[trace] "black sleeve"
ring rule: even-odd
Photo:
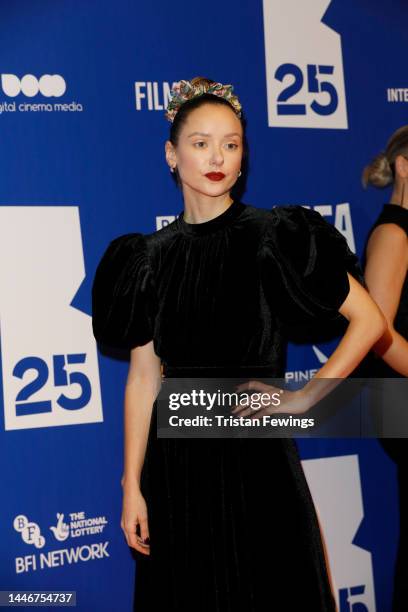
[[[116,348],[131,349],[137,346],[145,344],[153,339],[155,315],[157,306],[154,287],[154,279],[150,264],[144,235],[140,233],[133,233],[120,236],[111,241],[104,253],[97,267],[92,286],[92,324],[94,336],[99,343]]]
[[[334,321],[343,317],[338,311],[348,294],[350,289],[347,271],[365,287],[365,283],[358,258],[350,249],[344,236],[317,212],[300,206],[273,207],[269,212],[265,232],[261,241],[258,253],[262,286],[267,300],[277,316],[290,325],[297,325],[315,321]]]

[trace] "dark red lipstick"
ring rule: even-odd
[[[208,178],[213,181],[218,181],[222,180],[225,176],[226,175],[221,172],[211,172],[204,175]]]

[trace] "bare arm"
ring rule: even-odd
[[[152,341],[143,346],[139,346],[132,350],[129,370],[125,389],[124,412],[124,471],[122,482],[131,481],[140,486],[140,478],[143,465],[153,404],[160,390],[161,380],[160,359],[154,352]]]
[[[408,263],[408,243],[405,231],[394,223],[379,225],[371,234],[367,247],[367,260],[365,276],[370,293],[383,312],[388,324],[388,329],[374,346],[374,351],[391,367],[404,376],[408,376],[408,341],[395,330],[394,322],[401,296],[402,287],[407,273]]]
[[[366,289],[348,273],[350,288],[348,296],[339,309],[339,312],[350,322],[345,333],[337,347],[328,360],[317,372],[316,377],[325,378],[345,378],[354,370],[373,345],[383,333],[386,328],[386,322],[381,311]]]
[[[131,352],[130,365],[125,389],[124,412],[124,473],[121,481],[124,495],[123,509],[121,526],[125,533],[129,545],[145,554],[149,554],[149,548],[139,542],[136,536],[136,524],[140,524],[141,538],[145,539],[149,537],[147,516],[147,509],[140,488],[141,475],[146,449],[153,405],[161,387],[161,368],[160,358],[155,354],[152,340],[148,344],[134,348]]]
[[[300,391],[286,392],[281,396],[281,401],[278,407],[268,408],[268,413],[278,412],[301,413],[306,411],[325,396],[353,371],[374,344],[383,334],[387,326],[385,318],[381,311],[366,289],[357,282],[352,275],[348,274],[350,289],[347,297],[338,311],[350,322],[345,333],[335,350],[325,364],[321,367],[313,378]],[[251,389],[268,392],[272,387],[258,381],[252,380],[237,386],[238,390]],[[253,415],[253,411],[249,408],[235,407],[231,412],[245,416]],[[258,411],[254,416],[259,416],[263,411]]]
[[[370,295],[349,273],[350,292],[338,311],[350,322],[345,333],[335,350],[327,361],[301,391],[307,403],[307,407],[313,405],[333,389],[344,378],[348,376],[357,366],[373,345],[384,333],[387,326],[385,318],[381,311]],[[315,380],[324,378],[329,379],[326,384]]]

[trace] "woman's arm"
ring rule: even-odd
[[[140,488],[141,475],[147,443],[153,405],[161,386],[161,365],[160,358],[155,354],[152,340],[145,345],[134,348],[131,352],[131,359],[125,391],[124,410],[124,471],[121,483],[123,488],[124,501],[121,526],[125,533],[129,545],[148,555],[149,548],[140,544],[136,536],[136,524],[140,524],[141,539],[149,538],[147,516],[147,509]]]
[[[365,272],[366,282],[371,295],[382,311],[388,323],[388,329],[373,347],[374,351],[391,367],[404,376],[408,376],[408,341],[395,330],[394,321],[401,297],[401,293],[408,267],[408,243],[405,231],[394,223],[379,225],[371,234],[367,247],[367,260]]]
[[[387,328],[387,324],[383,314],[368,292],[348,273],[350,288],[349,295],[338,310],[349,322],[346,331],[335,350],[327,361],[301,391],[307,409],[316,403],[334,388],[355,369],[374,344],[383,335]],[[328,379],[326,384],[318,379]]]
[[[160,358],[154,352],[152,340],[145,345],[137,347],[131,351],[130,365],[125,389],[124,412],[124,471],[122,482],[129,481],[133,482],[140,486],[140,480],[145,454],[153,404],[160,390],[161,380]]]
[[[305,412],[323,398],[354,370],[373,345],[384,333],[387,327],[385,318],[378,306],[363,286],[348,273],[350,289],[347,297],[339,309],[339,311],[349,322],[345,333],[335,350],[327,361],[304,387],[297,391],[285,391],[281,396],[281,400],[279,406],[271,405],[265,411],[261,410],[255,413],[252,408],[234,407],[231,413],[243,416],[258,416],[262,414],[268,414],[285,412],[292,413],[301,413]],[[237,390],[255,390],[267,392],[279,390],[258,381],[252,380],[238,385]]]
[[[350,289],[347,297],[339,309],[340,313],[349,321],[346,331],[335,350],[327,361],[318,371],[315,377],[326,378],[345,378],[354,370],[373,345],[383,334],[387,327],[385,318],[378,306],[364,287],[359,283],[348,273]]]

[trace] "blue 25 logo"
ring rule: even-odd
[[[316,93],[325,92],[329,95],[329,100],[327,104],[320,104],[316,99],[310,103],[310,107],[313,112],[319,115],[325,116],[333,114],[337,109],[339,100],[337,90],[331,82],[325,80],[321,80],[321,75],[332,75],[334,71],[334,66],[326,65],[307,64],[306,68],[307,88],[308,93]],[[304,75],[301,68],[295,64],[290,63],[286,63],[279,66],[274,74],[274,78],[282,82],[285,77],[289,75],[294,76],[294,81],[282,90],[277,99],[277,115],[306,115],[306,104],[301,104],[289,103],[288,100],[297,94],[302,90],[304,83]]]
[[[340,589],[339,592],[340,605],[339,612],[369,612],[368,608],[364,603],[356,601],[354,602],[349,600],[356,596],[364,594],[366,586],[362,585],[352,587]]]
[[[89,403],[92,393],[91,384],[88,378],[83,372],[77,371],[66,372],[66,365],[79,364],[85,363],[86,354],[81,354],[53,355],[53,383],[55,387],[65,387],[78,383],[81,391],[78,397],[72,398],[61,392],[56,401],[61,408],[68,410],[77,410],[83,408]],[[34,401],[29,401],[32,395],[45,386],[49,377],[49,369],[47,363],[41,357],[31,356],[22,359],[16,364],[12,375],[22,379],[27,371],[32,369],[37,372],[36,378],[22,388],[16,396],[16,416],[52,412],[52,400]]]

